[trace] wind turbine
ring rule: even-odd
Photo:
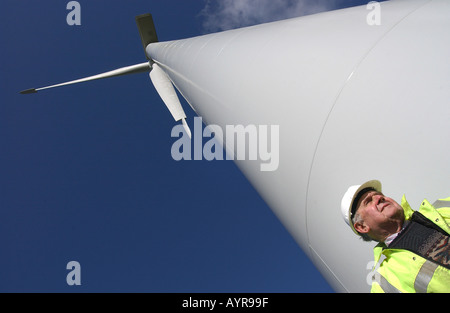
[[[173,87],[177,88],[198,115],[208,124],[213,124],[225,129],[227,125],[279,125],[279,168],[275,171],[262,172],[256,163],[248,160],[234,160],[237,165],[330,284],[336,291],[361,292],[370,290],[370,273],[372,265],[372,245],[358,240],[343,221],[339,211],[340,199],[348,187],[374,178],[382,181],[384,191],[398,201],[404,193],[412,205],[418,205],[425,197],[431,201],[448,196],[450,171],[449,153],[450,118],[450,67],[448,59],[450,52],[450,2],[446,0],[394,0],[380,3],[381,25],[371,25],[367,21],[368,11],[365,5],[175,41],[158,42],[151,15],[138,16],[137,21],[148,62],[71,82],[23,91],[30,94],[44,89],[91,80],[151,70],[150,76],[155,87],[176,121],[181,120],[188,131],[184,113]],[[234,149],[224,144],[226,150]]]

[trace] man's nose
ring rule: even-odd
[[[383,202],[383,196],[381,195],[374,195],[373,197],[373,201],[377,206]]]

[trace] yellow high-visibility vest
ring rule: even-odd
[[[378,267],[375,272],[372,278],[372,287],[371,292],[400,293],[424,293],[429,292],[442,293],[450,292],[450,270],[443,266],[422,257],[410,251],[402,249],[391,249],[383,243],[379,243],[374,249],[375,265],[374,269]],[[426,199],[422,202],[419,212],[450,235],[450,197],[436,201],[432,206]],[[406,200],[404,195],[400,204],[404,210],[406,220],[409,220],[414,212]]]

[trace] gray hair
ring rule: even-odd
[[[356,223],[363,223],[364,221],[364,220],[361,215],[359,211],[357,210],[352,220],[353,225]],[[358,232],[358,233],[362,239],[364,241],[368,242],[373,241],[377,241],[373,239],[366,233],[362,233]]]

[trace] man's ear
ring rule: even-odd
[[[363,222],[356,222],[354,225],[355,230],[360,233],[362,233],[364,234],[369,232],[370,231],[370,227],[365,223]]]

